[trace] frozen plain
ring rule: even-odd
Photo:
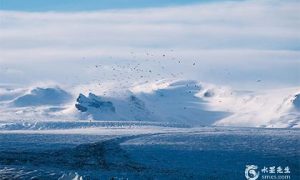
[[[54,121],[45,126],[52,128],[43,129],[39,126],[24,129],[9,127],[0,131],[0,175],[1,179],[245,179],[245,165],[270,166],[288,166],[291,170],[291,179],[299,179],[300,175],[299,167],[300,163],[300,132],[298,128],[292,129],[248,128],[226,127],[199,127],[195,128],[176,125],[145,122],[93,122],[65,122],[65,127],[56,126]]]

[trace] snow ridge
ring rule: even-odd
[[[17,127],[33,127],[31,126],[20,126],[20,121],[27,121],[31,124],[44,121],[73,121],[84,120],[103,121],[150,122],[174,124],[183,124],[189,126],[226,126],[249,127],[284,128],[300,128],[300,93],[299,88],[290,88],[257,92],[243,91],[237,91],[230,88],[189,80],[164,80],[157,82],[140,84],[124,89],[113,88],[110,85],[110,90],[97,91],[97,89],[91,89],[88,93],[80,86],[81,93],[67,88],[53,87],[33,87],[28,90],[19,88],[0,88],[0,115],[1,126],[6,127],[5,123],[14,129]],[[47,122],[44,126],[51,125]],[[42,129],[48,129],[43,126]]]

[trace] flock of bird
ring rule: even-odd
[[[186,73],[191,73],[188,71],[200,71],[201,60],[191,61],[182,60],[185,59],[174,54],[174,50],[169,50],[169,52],[162,53],[138,52],[138,53],[131,51],[129,54],[128,58],[120,59],[119,57],[114,59],[112,55],[108,58],[103,58],[99,59],[99,61],[95,63],[95,59],[90,59],[86,57],[82,57],[82,62],[79,62],[85,65],[86,71],[90,71],[87,79],[87,76],[80,73],[72,73],[68,76],[64,77],[66,82],[70,82],[75,79],[74,87],[79,83],[89,83],[91,81],[101,87],[105,82],[110,82],[117,83],[119,88],[128,88],[131,84],[140,83],[145,83],[159,81],[163,79],[181,79],[185,77]],[[224,68],[224,72],[218,72],[221,73],[226,73],[225,75],[229,77],[231,76],[231,72],[228,69]],[[2,72],[8,71],[9,67],[2,67]],[[262,82],[262,79],[255,80],[257,83]],[[213,69],[208,67],[208,69],[212,74]],[[112,89],[108,89],[107,91],[112,91]]]
[[[99,78],[102,79],[104,75],[106,78],[103,79],[108,80],[114,81],[126,85],[131,82],[142,82],[146,83],[151,80],[156,81],[160,81],[161,79],[174,78],[178,78],[183,77],[184,73],[182,71],[178,72],[173,72],[172,67],[168,68],[164,61],[169,61],[170,59],[166,54],[160,54],[161,58],[156,55],[148,53],[145,53],[146,59],[142,59],[138,60],[134,52],[131,52],[132,57],[130,60],[126,60],[125,63],[120,60],[116,64],[110,65],[108,70],[107,67],[108,67],[105,62],[102,64],[95,64],[94,66],[99,72],[100,77],[94,79],[95,81],[99,81]],[[171,57],[172,62],[176,62],[181,65],[183,64],[181,60],[176,61],[176,57]],[[191,66],[196,66],[196,62],[192,62]],[[98,84],[101,85],[101,83]]]
[[[133,84],[139,84],[151,82],[155,82],[159,81],[163,79],[182,79],[186,76],[185,72],[190,73],[185,70],[188,69],[188,71],[200,71],[201,60],[189,61],[185,61],[183,57],[174,56],[173,51],[175,50],[170,50],[170,52],[162,53],[138,52],[138,53],[131,51],[128,58],[123,59],[110,57],[105,59],[105,58],[100,59],[99,62],[88,66],[88,71],[90,70],[95,73],[91,73],[91,81],[99,86],[105,86],[104,83],[107,82],[111,82],[116,83],[119,89],[127,89]],[[228,68],[224,68],[224,72],[219,72],[215,71],[215,73],[223,73],[226,77],[230,78],[232,74]],[[85,65],[89,59],[85,57],[81,59],[83,59]],[[210,73],[214,73],[213,67],[209,68]],[[107,89],[106,92],[114,92],[114,89]],[[256,82],[262,82],[259,78]],[[92,92],[92,88],[88,90]]]

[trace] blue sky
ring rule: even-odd
[[[113,9],[136,8],[158,7],[193,4],[198,3],[220,2],[225,0],[0,0],[1,6],[0,4],[0,9],[3,10],[27,11],[85,11],[94,10]]]

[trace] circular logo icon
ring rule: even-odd
[[[249,180],[256,180],[259,176],[259,171],[257,171],[258,167],[259,166],[253,165],[246,165],[245,174],[246,179]]]

